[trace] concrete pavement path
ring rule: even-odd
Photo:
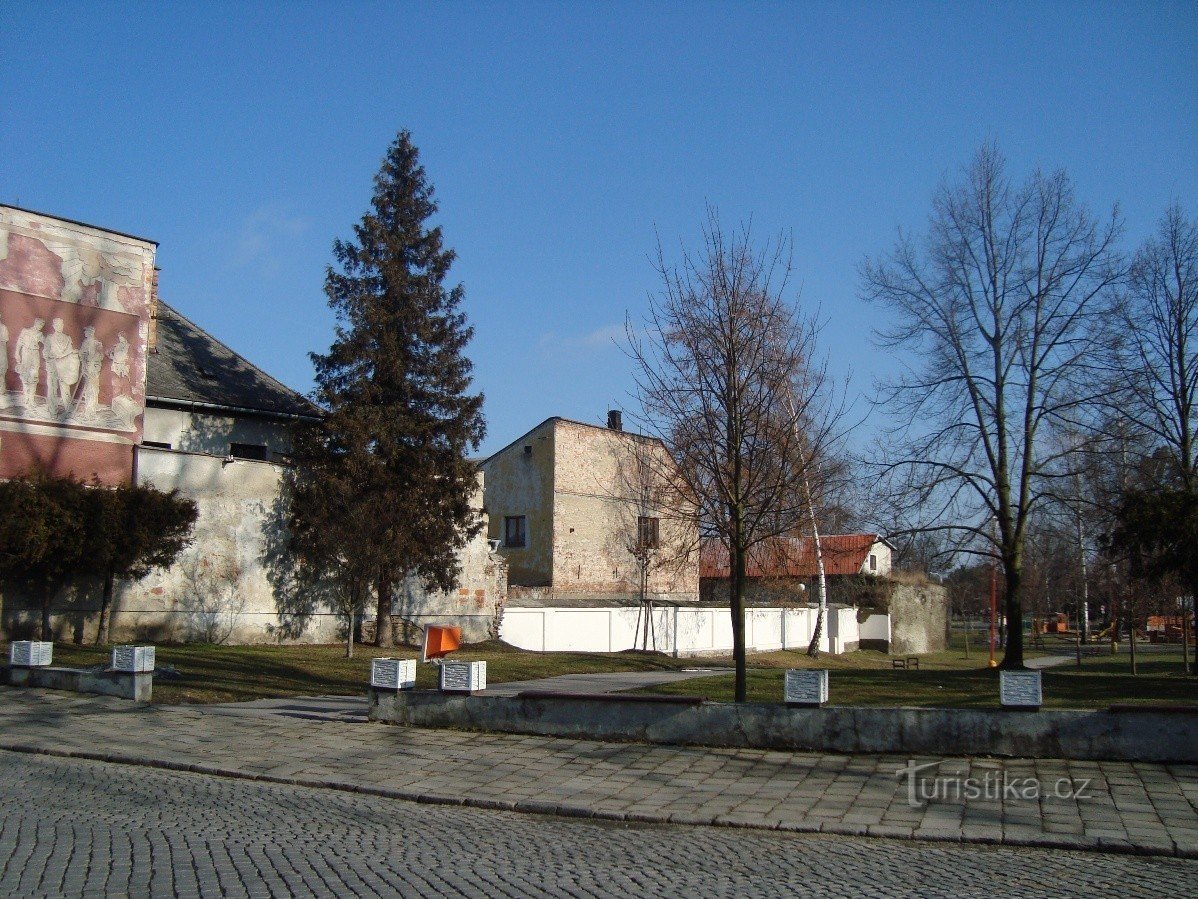
[[[678,747],[413,728],[186,707],[139,706],[116,699],[0,687],[0,749],[114,761],[436,803],[622,821],[742,826],[802,832],[1093,849],[1198,858],[1198,766],[1056,760],[907,758],[881,755],[848,756],[759,750]],[[916,791],[896,773],[914,764],[924,765]]]

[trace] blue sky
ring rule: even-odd
[[[498,448],[551,414],[599,422],[608,406],[628,403],[629,363],[611,339],[657,286],[649,258],[659,233],[668,251],[697,244],[706,204],[717,206],[726,225],[748,220],[759,237],[791,233],[801,302],[822,308],[830,364],[861,394],[898,364],[870,345],[873,310],[857,300],[859,263],[891,247],[897,226],[922,229],[936,185],[959,171],[984,140],[996,140],[1019,176],[1036,166],[1068,169],[1083,200],[1097,213],[1121,204],[1129,247],[1147,235],[1170,200],[1198,215],[1198,5],[1191,3],[799,3],[419,4],[365,3],[41,4],[0,4],[0,200],[159,240],[162,297],[271,373],[304,392],[312,387],[308,350],[327,348],[333,323],[321,288],[331,246],[368,207],[372,176],[397,129],[410,128],[441,205],[440,219],[476,334],[470,349],[490,426],[484,453]]]

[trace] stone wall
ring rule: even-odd
[[[947,647],[948,600],[946,588],[938,584],[916,585],[895,583],[889,599],[889,609],[891,624],[891,637],[890,652],[897,655],[918,654],[944,651]]]
[[[549,585],[552,578],[553,554],[553,483],[554,431],[552,420],[538,427],[486,461],[483,466],[485,481],[485,510],[489,518],[488,531],[489,537],[502,543],[504,536],[504,520],[506,516],[525,516],[527,543],[524,548],[501,545],[500,551],[507,561],[509,583],[527,585]]]
[[[197,502],[199,513],[192,543],[171,568],[154,572],[140,581],[118,584],[113,604],[111,637],[118,642],[191,641],[244,644],[275,643],[326,643],[344,640],[346,622],[309,590],[295,583],[287,545],[282,467],[274,463],[226,459],[221,456],[141,447],[136,455],[139,480],[163,490],[176,489]],[[469,639],[483,639],[496,629],[506,593],[506,575],[501,558],[490,555],[485,536],[480,534],[462,551],[462,587],[453,594],[422,595],[417,589],[397,597],[397,613],[413,615],[415,621],[460,624]],[[52,620],[56,639],[90,642],[96,637],[101,587],[91,582],[67,591],[54,602]],[[15,638],[31,635],[38,619],[37,605],[8,587],[0,596],[0,630]]]
[[[621,431],[558,420],[555,427],[554,503],[553,508],[553,586],[555,594],[595,595],[640,594],[641,563],[634,553],[638,537],[638,522],[641,517],[658,519],[659,547],[650,558],[646,591],[653,596],[693,602],[698,593],[697,523],[670,493],[667,469],[673,464],[661,443]]]

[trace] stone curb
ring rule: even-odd
[[[1173,842],[1171,851],[1163,845],[1139,846],[1106,838],[1087,838],[1077,835],[1045,835],[1039,838],[990,836],[970,838],[959,832],[905,833],[883,831],[880,825],[867,826],[815,821],[775,822],[755,822],[750,817],[731,813],[709,817],[691,814],[626,813],[540,800],[501,800],[422,793],[372,786],[337,780],[325,780],[254,773],[203,763],[187,763],[124,754],[53,748],[13,743],[0,743],[0,751],[93,761],[316,789],[325,789],[431,805],[442,805],[617,822],[743,828],[799,834],[819,834],[833,836],[861,836],[876,839],[982,844],[1147,856],[1198,859],[1198,849],[1186,849]]]

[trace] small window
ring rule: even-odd
[[[150,448],[163,449],[168,450],[172,448],[172,444],[168,442],[164,442],[147,440],[142,440],[142,446]]]
[[[869,554],[869,570],[872,572],[876,572],[877,568],[877,556],[874,554]]]
[[[504,543],[506,547],[521,548],[526,547],[527,541],[526,516],[509,516],[504,518]]]
[[[266,445],[235,443],[230,443],[229,455],[235,458],[262,461],[267,461],[269,457]]]
[[[655,549],[659,547],[659,519],[655,517],[639,516],[638,521],[638,537],[637,544],[639,549]]]

